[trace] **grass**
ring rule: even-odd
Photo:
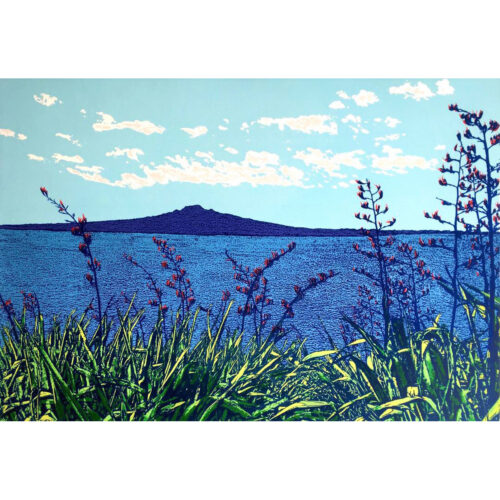
[[[500,413],[500,400],[488,408],[488,372],[485,357],[476,341],[455,338],[436,320],[433,326],[420,332],[406,332],[403,322],[394,319],[392,340],[385,346],[347,318],[358,334],[358,339],[345,346],[338,346],[332,341],[330,350],[308,353],[305,342],[258,342],[255,336],[245,341],[241,332],[228,332],[225,322],[231,311],[231,302],[218,322],[198,311],[172,327],[168,337],[164,336],[161,313],[145,344],[137,332],[138,323],[144,311],[132,312],[132,302],[128,309],[114,324],[104,318],[96,330],[91,330],[92,323],[86,315],[70,315],[63,325],[55,319],[48,328],[42,315],[37,313],[33,327],[28,327],[25,312],[2,330],[3,342],[0,348],[0,420],[103,420],[107,421],[160,420],[386,420],[497,420]],[[207,322],[203,333],[194,340],[195,325],[200,321]],[[469,304],[469,312],[475,314],[477,306]]]

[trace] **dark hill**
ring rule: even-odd
[[[159,215],[133,219],[88,222],[89,231],[102,232],[172,234],[208,235],[272,236],[350,236],[359,235],[359,231],[354,229],[317,229],[289,226],[250,219],[205,209],[199,205],[191,205],[179,210]],[[1,229],[67,231],[71,225],[67,223],[54,223],[52,224],[36,224],[2,225]],[[438,231],[391,231],[395,233],[425,233]]]

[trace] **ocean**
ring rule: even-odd
[[[270,310],[273,318],[278,319],[283,311],[281,299],[289,301],[295,296],[293,285],[305,285],[309,277],[332,269],[339,275],[310,291],[294,309],[295,317],[287,322],[289,326],[294,325],[290,335],[308,339],[309,350],[329,347],[325,329],[334,340],[341,341],[339,326],[343,313],[350,314],[358,299],[358,284],[370,285],[369,280],[353,272],[353,266],[370,266],[364,258],[353,250],[353,243],[366,244],[364,237],[343,237],[295,237],[296,249],[265,272],[274,304]],[[79,239],[65,232],[0,230],[0,292],[4,298],[10,298],[18,311],[22,303],[21,290],[37,293],[46,321],[55,314],[62,320],[73,310],[81,313],[94,296],[94,292],[84,277],[86,270],[85,259],[78,250]],[[252,269],[262,264],[265,258],[287,246],[291,238],[272,237],[164,235],[158,234],[176,248],[183,258],[183,264],[191,281],[197,304],[207,308],[211,305],[216,312],[221,305],[222,291],[229,290],[236,306],[243,303],[243,296],[235,291],[237,283],[233,278],[232,264],[225,259],[225,249],[240,262]],[[99,276],[102,301],[104,305],[114,297],[115,301],[110,309],[111,315],[115,314],[116,308],[125,309],[122,292],[129,297],[137,292],[136,302],[137,308],[146,308],[144,327],[154,321],[158,312],[146,304],[153,295],[147,288],[144,273],[125,260],[123,254],[130,254],[163,285],[172,273],[160,266],[162,259],[150,234],[94,233],[92,246],[94,255],[103,263]],[[404,235],[396,238],[413,244],[434,274],[445,275],[445,267],[451,265],[451,255],[446,252],[418,245],[418,235]],[[452,299],[436,282],[432,282],[427,304],[443,315],[441,321],[446,322]],[[173,291],[165,287],[165,304],[175,309],[176,301]],[[232,313],[228,326],[236,329],[241,319]],[[425,234],[424,239],[442,237],[451,244],[451,235]],[[460,318],[459,327],[467,334],[464,318]],[[204,327],[205,318],[200,318],[199,326]]]

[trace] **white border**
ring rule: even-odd
[[[406,78],[445,77],[498,77],[498,21],[500,9],[494,0],[452,1],[420,0],[416,2],[389,0],[324,1],[262,0],[243,1],[225,0],[168,2],[151,0],[87,0],[81,3],[62,0],[27,1],[3,2],[0,21],[1,77],[218,77],[306,77],[402,77]]]
[[[464,423],[446,424],[440,423],[400,424],[343,422],[333,423],[159,423],[8,423],[0,425],[2,448],[0,464],[2,498],[38,498],[74,500],[181,498],[253,499],[284,499],[323,498],[386,499],[390,498],[446,500],[451,499],[494,498],[497,490],[499,434],[497,424]]]
[[[297,2],[276,0],[151,2],[88,0],[84,2],[19,0],[2,5],[0,21],[0,77],[345,77],[499,77],[498,52],[498,1],[440,2],[433,0],[406,2],[392,0],[331,2],[312,0]],[[497,424],[277,423],[228,424],[172,423],[140,424],[0,423],[0,486],[3,497],[66,499],[143,498],[324,498],[403,498],[462,499],[491,497],[497,489],[499,434]]]

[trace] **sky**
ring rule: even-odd
[[[456,132],[463,129],[457,115],[448,111],[450,102],[472,110],[484,109],[486,119],[500,119],[500,79],[454,79],[438,78],[434,79],[299,79],[291,80],[171,79],[145,80],[121,79],[0,80],[0,224],[61,221],[61,217],[42,197],[38,189],[44,185],[54,197],[68,203],[77,214],[83,211],[89,220],[123,219],[155,215],[195,204],[221,212],[295,226],[330,228],[360,227],[352,213],[359,210],[355,180],[368,178],[381,185],[398,229],[433,229],[437,223],[423,218],[423,210],[436,209],[444,192],[437,182],[442,159],[454,145]]]

